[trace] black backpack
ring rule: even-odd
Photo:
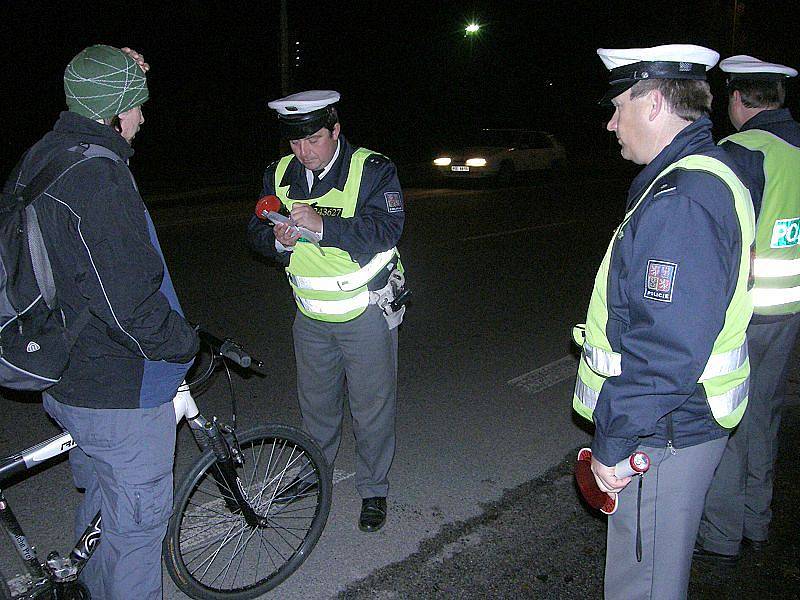
[[[68,363],[70,352],[78,335],[88,321],[89,313],[85,308],[68,327],[63,313],[58,305],[52,270],[33,202],[77,163],[87,158],[77,151],[58,152],[21,192],[15,194],[3,193],[0,202],[0,386],[22,391],[42,391],[58,382]]]

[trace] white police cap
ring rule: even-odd
[[[269,102],[268,107],[276,111],[281,135],[289,140],[295,140],[307,137],[315,133],[324,127],[330,127],[333,115],[333,105],[340,100],[340,93],[330,90],[312,90],[297,93]]]
[[[268,107],[278,112],[279,115],[291,116],[292,115],[302,115],[317,111],[337,102],[340,100],[340,93],[330,90],[311,90],[297,93],[269,102]]]
[[[634,85],[638,81],[655,78],[662,79],[677,79],[706,80],[706,71],[715,66],[720,57],[716,51],[700,46],[688,44],[670,44],[646,48],[612,49],[599,48],[597,53],[609,71],[609,83],[611,87],[599,103],[605,104]]]
[[[721,70],[729,74],[729,79],[755,79],[778,80],[798,76],[798,71],[790,67],[781,64],[765,62],[751,56],[745,55],[737,55],[725,59],[720,62],[720,66]]]

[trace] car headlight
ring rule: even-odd
[[[486,166],[487,161],[483,158],[471,158],[466,161],[466,166],[477,167],[482,167]]]
[[[447,166],[451,164],[451,158],[447,157],[439,157],[434,160],[434,165],[439,166]]]

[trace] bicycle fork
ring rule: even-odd
[[[202,451],[212,450],[216,458],[216,468],[211,473],[229,509],[233,512],[240,512],[249,526],[254,527],[264,526],[268,524],[268,518],[257,514],[253,509],[247,492],[236,470],[236,466],[244,464],[244,458],[241,452],[233,429],[225,424],[220,424],[215,417],[211,422],[198,413],[196,416],[187,419],[194,437]]]

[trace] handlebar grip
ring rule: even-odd
[[[250,355],[245,352],[244,349],[231,340],[225,340],[220,346],[220,354],[226,358],[231,360],[243,368],[250,368],[252,361]]]

